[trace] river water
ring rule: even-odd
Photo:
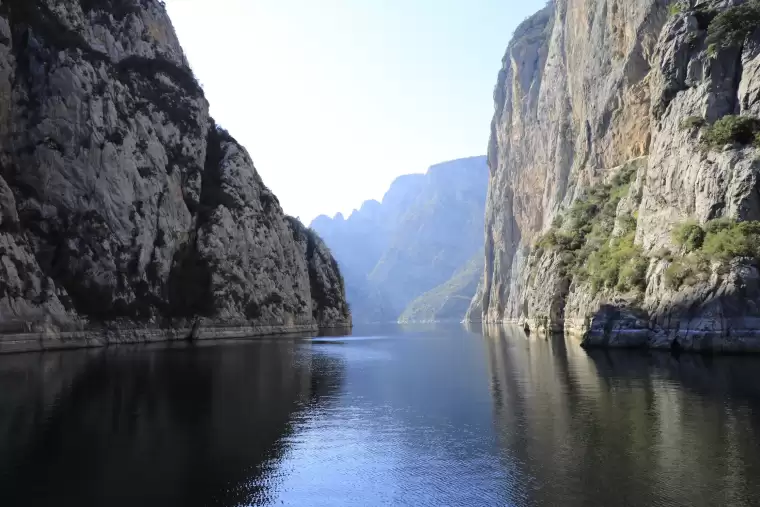
[[[0,506],[196,506],[278,505],[363,506],[381,505],[438,506],[589,506],[724,506],[757,505],[760,500],[760,357],[717,357],[622,351],[588,353],[561,338],[526,337],[519,329],[499,328],[476,332],[453,327],[358,328],[352,337],[263,340],[187,345],[137,346],[0,357]]]

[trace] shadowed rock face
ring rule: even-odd
[[[738,43],[717,47],[714,56],[706,41],[714,16],[746,1],[707,0],[685,2],[671,12],[668,1],[642,0],[555,0],[519,27],[505,55],[495,91],[496,112],[493,120],[489,152],[491,178],[486,212],[485,273],[467,316],[470,321],[518,321],[550,331],[565,331],[585,336],[587,345],[672,347],[674,343],[685,349],[760,350],[760,318],[757,266],[749,258],[711,264],[694,283],[680,287],[667,283],[667,271],[672,262],[687,255],[682,245],[674,243],[672,231],[688,220],[703,224],[718,217],[741,221],[760,219],[758,147],[737,142],[717,149],[704,149],[705,129],[727,115],[760,116],[758,67],[760,60],[760,30],[750,31]],[[535,247],[537,240],[593,188],[630,169],[634,175],[612,218],[614,239],[624,223],[632,223],[635,244],[645,262],[645,273],[638,292],[612,285],[598,290],[573,272],[567,250]],[[703,128],[685,123],[688,118],[700,119]]]
[[[198,321],[203,326],[238,326],[287,330],[351,325],[341,278],[332,256],[318,237],[284,214],[277,199],[263,183],[245,149],[211,120],[203,91],[194,78],[163,6],[156,0],[0,0],[0,320],[6,331],[41,329],[54,335],[62,331],[88,329],[107,322],[111,328],[187,328]]]

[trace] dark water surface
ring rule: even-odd
[[[687,356],[633,352],[587,352],[561,339],[527,338],[518,330],[493,329],[483,334],[452,328],[357,330],[358,337],[305,340],[265,340],[192,346],[128,347],[0,357],[0,506],[60,506],[407,505],[708,506],[756,505],[760,503],[760,358]]]

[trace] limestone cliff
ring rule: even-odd
[[[209,117],[209,106],[187,62],[162,3],[156,0],[0,0],[0,322],[5,333],[36,332],[42,345],[89,344],[193,336],[212,337],[222,327],[231,336],[350,325],[342,279],[328,250],[315,234],[284,214],[275,196],[265,187],[247,152]]]
[[[489,149],[491,176],[486,215],[485,273],[469,312],[469,320],[520,321],[530,327],[579,334],[587,345],[664,347],[739,351],[760,349],[760,290],[757,265],[760,221],[760,151],[760,3],[755,0],[556,0],[518,27],[506,53],[495,91],[496,104]]]

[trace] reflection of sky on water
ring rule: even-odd
[[[0,357],[0,505],[333,505],[751,505],[760,493],[758,440],[760,404],[759,358],[683,356],[625,351],[588,353],[561,338],[528,338],[518,328],[487,328],[483,335],[454,327],[391,327],[356,331],[366,336],[258,340],[196,346],[132,347]]]

